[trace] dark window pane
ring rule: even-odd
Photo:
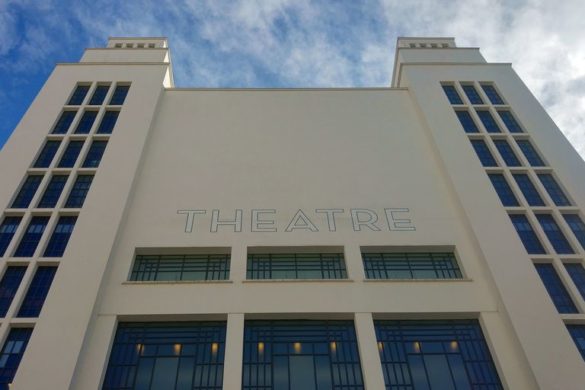
[[[504,206],[520,206],[514,194],[506,180],[503,174],[488,174],[489,177],[501,201]]]
[[[226,254],[206,255],[137,255],[134,264],[130,279],[134,281],[176,281],[180,280],[184,281],[205,280],[226,280],[229,278],[230,260],[230,256]]]
[[[129,90],[129,86],[127,85],[118,85],[115,90],[110,101],[110,105],[122,105],[124,102],[126,97]]]
[[[506,140],[502,139],[498,139],[493,141],[500,154],[507,166],[521,166],[521,164],[511,147]]]
[[[579,216],[575,214],[564,214],[563,216],[573,233],[583,248],[585,249],[585,225]]]
[[[245,321],[242,390],[271,389],[303,390],[340,389],[362,390],[364,387],[354,327],[351,321]]]
[[[34,253],[46,227],[50,217],[42,216],[36,216],[31,218],[31,220],[14,254],[14,257],[31,257]]]
[[[107,141],[101,141],[97,140],[93,141],[88,152],[84,161],[82,167],[87,168],[94,168],[98,167],[101,161],[104,152],[107,145]]]
[[[531,166],[538,167],[546,165],[540,156],[536,151],[533,146],[529,140],[516,140],[519,147]]]
[[[568,263],[564,265],[566,269],[580,293],[585,300],[585,269],[582,264],[578,263]]]
[[[97,131],[98,134],[111,134],[117,121],[119,115],[119,111],[106,111],[103,117],[99,127]]]
[[[538,174],[539,179],[545,188],[547,192],[552,199],[556,206],[570,206],[571,203],[566,196],[557,182],[551,174]]]
[[[497,92],[494,86],[490,84],[481,84],[481,86],[491,103],[495,105],[499,105],[504,104],[504,102]]]
[[[31,175],[26,178],[25,181],[20,189],[11,206],[13,208],[27,208],[35,194],[42,180],[43,176],[41,175]]]
[[[37,269],[26,294],[18,313],[18,317],[25,317],[27,318],[38,317],[40,313],[52,283],[54,277],[57,270],[57,266],[39,266]]]
[[[521,214],[510,214],[510,218],[525,248],[529,254],[542,254],[546,253],[536,234],[533,229],[526,216]]]
[[[466,133],[479,133],[479,130],[473,119],[468,111],[459,110],[455,111],[455,112],[463,128]]]
[[[96,111],[85,111],[78,124],[75,131],[75,134],[88,134],[90,131],[96,118],[98,112]]]
[[[524,196],[526,200],[530,206],[544,206],[545,204],[537,190],[527,174],[513,174],[513,176]]]
[[[440,389],[481,389],[504,390],[501,383],[480,326],[476,320],[444,320],[439,321],[374,321],[380,356],[387,390]]]
[[[51,179],[37,207],[40,208],[54,208],[68,179],[68,175],[54,175]]]
[[[17,216],[6,216],[0,226],[0,257],[3,256],[11,241],[23,217]]]
[[[74,91],[68,103],[68,105],[81,105],[89,89],[89,85],[78,85]]]
[[[226,326],[225,322],[183,322],[169,323],[162,322],[158,323],[120,323],[115,336],[102,389],[107,390],[147,389],[182,390],[221,390],[223,383],[223,369]]]
[[[292,254],[249,254],[247,265],[247,279],[343,279],[347,278],[345,263],[343,258],[343,254],[331,254],[327,253],[323,254]]]
[[[0,356],[0,388],[4,390],[8,390],[18,369],[20,362],[25,351],[33,329],[31,328],[12,328],[10,331],[2,349]]]
[[[553,264],[546,264],[535,264],[536,269],[546,289],[559,313],[578,313],[578,311],[554,268]]]
[[[0,317],[5,317],[11,304],[13,299],[25,273],[27,268],[26,266],[8,266],[0,282]]]
[[[49,167],[60,145],[60,141],[50,141],[52,140],[46,142],[38,156],[33,166],[33,167],[38,168],[45,168]]]
[[[91,105],[101,105],[103,102],[106,96],[109,89],[109,85],[98,85],[92,96],[92,97],[89,103]]]
[[[585,361],[585,325],[566,325],[569,332],[576,346]]]
[[[442,85],[442,87],[448,99],[451,104],[463,104],[463,102],[460,97],[455,88],[453,85]]]
[[[477,113],[487,132],[490,133],[500,133],[501,131],[499,127],[489,111],[487,110],[476,110]]]
[[[477,155],[481,162],[484,167],[489,167],[498,166],[493,156],[488,147],[483,140],[471,140],[471,143]]]
[[[562,254],[573,254],[574,252],[572,248],[557,224],[552,215],[548,214],[537,214],[536,216],[549,240],[557,253]]]
[[[362,253],[363,264],[367,279],[454,279],[463,278],[453,253],[427,253],[421,252],[419,253]]]
[[[61,158],[58,165],[59,168],[70,168],[74,166],[78,156],[82,148],[84,141],[77,141],[73,140],[75,141],[70,141]]]
[[[76,216],[61,216],[55,228],[47,246],[43,255],[45,257],[61,257],[65,250],[70,237],[73,231],[77,218]]]
[[[70,126],[74,119],[77,112],[78,111],[64,111],[59,118],[52,131],[53,134],[63,134],[67,133]]]
[[[472,104],[483,104],[483,100],[481,98],[473,85],[462,85],[462,87],[469,100]]]
[[[506,110],[499,110],[497,111],[503,122],[504,122],[510,133],[522,133],[523,131],[521,127],[514,117],[510,111]]]
[[[83,205],[86,197],[91,185],[93,179],[93,175],[79,175],[76,180],[70,193],[65,205],[66,208],[81,208]]]

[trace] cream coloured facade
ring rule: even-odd
[[[487,63],[477,48],[457,48],[452,38],[399,38],[390,88],[288,89],[228,89],[174,88],[169,49],[165,38],[110,38],[106,48],[87,49],[79,62],[58,64],[0,154],[0,202],[2,206],[6,242],[0,270],[22,271],[21,279],[10,289],[4,285],[6,313],[0,321],[0,377],[9,371],[3,360],[21,356],[10,389],[154,389],[158,388],[289,389],[583,389],[585,366],[578,347],[585,349],[584,255],[582,221],[585,204],[585,164],[509,64]],[[215,363],[215,385],[198,385],[200,355],[185,355],[186,342],[171,339],[148,356],[148,341],[134,341],[135,355],[123,364],[118,355],[122,328],[211,323],[226,334],[223,340],[210,339],[206,370]],[[335,277],[254,276],[252,258],[278,254],[335,257],[343,270]],[[217,256],[228,259],[229,271],[226,278],[139,278],[138,262],[156,257],[162,263],[170,258]],[[431,264],[435,274],[377,277],[367,269],[368,254],[391,260],[396,254],[452,254],[456,270],[447,277]],[[484,358],[473,358],[455,331],[441,343],[426,340],[425,326],[450,326],[480,328],[478,346],[485,346]],[[355,341],[327,339],[329,350],[306,352],[300,334],[309,325],[330,327],[342,324]],[[278,330],[281,323],[291,327],[290,351],[278,356],[270,338],[252,340],[254,325]],[[43,267],[56,270],[45,300],[37,296],[30,305],[41,312],[24,314],[36,273]],[[422,338],[392,342],[381,338],[384,329],[398,332],[415,325]],[[31,329],[21,351],[7,349],[13,329]],[[356,346],[346,361],[339,360],[344,345]],[[388,352],[402,344],[407,358]],[[127,91],[125,99],[115,100],[118,86]],[[91,103],[99,88],[106,95]],[[72,192],[83,198],[77,203],[70,199]],[[64,232],[58,246],[54,231]],[[287,376],[276,369],[284,361]],[[49,140],[55,151],[45,155]],[[90,176],[84,188],[78,178]],[[265,374],[253,371],[263,363]],[[76,103],[72,93],[82,87]],[[44,194],[52,188],[53,202]],[[486,149],[494,161],[486,163]],[[352,371],[354,379],[340,378]],[[163,354],[163,345],[175,348]],[[459,101],[447,98],[453,92]]]

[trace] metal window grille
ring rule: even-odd
[[[229,278],[230,264],[230,256],[227,254],[221,254],[203,255],[137,255],[134,264],[130,277],[131,281],[171,281],[204,280],[226,280]]]
[[[343,254],[335,253],[293,254],[249,254],[247,264],[247,279],[345,279],[347,276]]]
[[[453,253],[362,253],[364,267],[367,279],[456,279],[463,277]]]

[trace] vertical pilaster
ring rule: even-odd
[[[236,390],[241,388],[242,374],[242,367],[244,328],[244,313],[230,313],[228,315],[226,337],[226,345],[224,363],[224,370],[223,389],[228,390]]]
[[[364,379],[364,383],[367,390],[381,390],[385,389],[385,385],[383,375],[381,361],[379,354],[372,315],[371,313],[355,313],[355,326],[358,343],[362,372]]]

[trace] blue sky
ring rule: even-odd
[[[205,1],[171,0],[146,1],[140,0],[0,0],[0,146],[4,144],[57,62],[77,62],[85,47],[103,47],[109,36],[168,36],[173,58],[175,84],[179,87],[322,87],[389,86],[395,42],[398,36],[454,36],[459,46],[478,46],[490,62],[510,62],[579,152],[585,157],[585,47],[582,43],[585,37],[585,0],[548,1],[544,0],[447,0],[441,1],[405,0],[209,0]]]

